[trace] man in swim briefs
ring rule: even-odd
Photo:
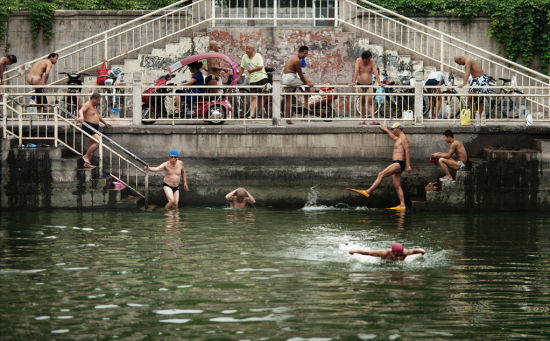
[[[470,93],[480,95],[476,97],[476,102],[478,102],[478,106],[480,115],[482,115],[484,111],[484,99],[483,94],[488,94],[489,92],[488,85],[489,87],[489,78],[484,72],[481,65],[477,62],[470,58],[467,58],[463,56],[455,56],[454,59],[457,64],[465,66],[465,73],[464,82],[457,87],[462,88],[468,83],[468,85],[478,87],[485,86],[485,88],[481,88],[471,89]],[[473,96],[468,96],[468,104],[469,108],[473,111]],[[471,75],[472,79],[468,80]]]
[[[391,126],[392,130],[390,131],[385,125],[381,125],[381,129],[384,131],[395,141],[392,156],[392,163],[379,173],[376,179],[367,190],[359,190],[348,188],[348,190],[356,192],[370,198],[371,193],[378,187],[383,179],[391,175],[393,180],[393,184],[400,202],[398,206],[392,207],[389,209],[400,210],[404,210],[406,209],[403,191],[401,187],[401,173],[405,170],[411,173],[409,143],[407,138],[400,123],[396,123]]]
[[[252,205],[256,202],[254,198],[245,188],[240,187],[228,193],[225,197],[228,202],[229,200],[230,208],[240,208],[242,209],[247,208],[247,205]]]
[[[381,83],[376,63],[374,60],[370,51],[363,51],[360,58],[356,58],[353,80],[348,86],[358,86],[357,92],[361,93],[366,92],[373,93],[373,87],[370,86],[373,84],[373,73],[374,75],[378,86],[383,87],[383,84]],[[359,122],[361,126],[366,123],[364,120],[366,116],[366,99],[368,99],[368,105],[370,108],[370,117],[374,117],[373,96],[361,96],[361,116],[363,120]]]
[[[349,254],[352,255],[356,253],[370,256],[379,257],[384,260],[389,261],[403,261],[407,256],[415,254],[421,254],[423,255],[427,252],[421,248],[409,249],[405,249],[401,243],[394,243],[391,249],[383,250],[374,250],[370,251],[366,250],[349,250]]]
[[[88,125],[92,127],[95,131],[83,124],[82,129],[96,140],[95,140],[88,136],[89,148],[82,158],[84,162],[84,168],[90,169],[97,168],[91,162],[94,152],[98,149],[99,143],[95,141],[100,139],[100,135],[96,132],[99,128],[99,123],[102,122],[108,129],[111,125],[104,120],[97,109],[97,106],[100,104],[101,98],[99,93],[94,92],[86,103],[80,108],[78,121],[81,123],[85,122]]]
[[[183,177],[183,187],[185,191],[189,191],[183,162],[178,159],[179,154],[177,150],[171,150],[169,153],[169,160],[156,167],[151,167],[147,166],[144,168],[154,172],[158,172],[164,169],[165,174],[162,187],[168,202],[165,206],[166,210],[172,208],[177,209],[179,202],[179,190],[180,178]]]
[[[433,158],[439,158],[438,162],[446,175],[438,180],[442,181],[454,181],[450,173],[449,169],[458,170],[464,170],[466,167],[467,158],[467,153],[463,144],[459,141],[455,139],[453,134],[451,130],[447,130],[443,133],[444,137],[444,141],[451,145],[447,153],[439,152],[434,153],[430,156]],[[456,160],[452,158],[453,154],[457,155],[456,156]]]
[[[282,83],[285,92],[290,92],[301,86],[306,85],[312,88],[314,84],[306,78],[303,73],[301,60],[307,58],[310,49],[306,46],[301,46],[296,55],[292,55],[286,62],[284,67],[282,79]],[[285,96],[285,115],[287,124],[293,124],[290,118],[291,96]]]
[[[46,85],[48,80],[49,74],[53,65],[57,63],[58,57],[58,53],[50,53],[47,58],[39,61],[34,64],[29,71],[27,76],[27,80],[28,84],[33,85]],[[36,95],[36,104],[47,104],[47,97],[44,95]],[[44,87],[37,87],[34,91],[38,94],[44,94]],[[39,107],[38,110],[41,113],[44,107]]]

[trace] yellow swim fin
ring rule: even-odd
[[[404,207],[399,205],[397,206],[388,208],[386,209],[393,210],[406,210],[406,207]]]
[[[346,188],[346,190],[350,191],[355,192],[364,196],[368,198],[370,197],[370,194],[365,191],[367,190],[361,190],[350,188]]]

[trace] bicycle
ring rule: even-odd
[[[521,113],[521,104],[525,104],[524,97],[517,95],[523,95],[523,92],[515,88],[503,88],[509,83],[515,83],[515,79],[498,78],[498,80],[491,77],[489,77],[489,81],[490,85],[495,86],[501,80],[501,87],[498,92],[490,89],[490,94],[497,94],[508,95],[506,96],[491,96],[489,100],[488,117],[493,118],[504,118],[504,116],[509,119],[518,118]]]

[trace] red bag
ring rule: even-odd
[[[99,85],[104,85],[106,79],[108,75],[109,71],[106,66],[106,62],[103,62],[103,63],[100,69],[97,70],[97,77],[96,84]]]

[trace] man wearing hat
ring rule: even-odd
[[[374,250],[370,251],[366,250],[349,250],[349,254],[353,255],[355,253],[377,257],[387,261],[403,261],[407,256],[415,254],[420,254],[424,255],[426,252],[423,248],[411,249],[405,249],[401,243],[394,243],[391,249],[383,250]]]
[[[166,209],[172,208],[177,209],[179,201],[179,190],[180,178],[183,177],[183,187],[185,191],[189,191],[183,162],[178,159],[179,154],[177,150],[170,150],[169,155],[169,160],[156,167],[152,167],[146,166],[145,168],[151,171],[158,172],[164,169],[165,170],[165,174],[162,187],[168,201],[168,202],[165,206]]]
[[[400,123],[394,123],[391,128],[391,132],[386,125],[381,125],[380,128],[384,131],[395,141],[392,157],[392,163],[379,173],[376,179],[371,186],[371,187],[366,190],[360,190],[349,188],[346,189],[369,197],[371,196],[372,191],[378,187],[383,179],[391,175],[393,180],[393,184],[399,199],[400,203],[398,206],[392,207],[389,209],[398,210],[404,210],[406,209],[403,191],[401,187],[401,173],[405,170],[411,173],[409,144],[408,140],[403,131],[403,128]]]

